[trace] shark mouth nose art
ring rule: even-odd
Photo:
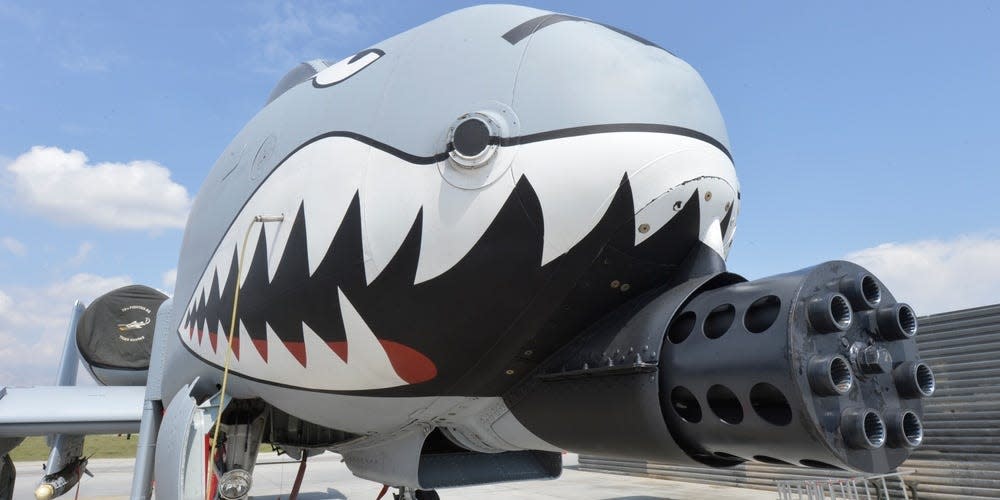
[[[241,283],[231,361],[232,373],[257,381],[320,391],[367,391],[430,383],[445,386],[468,372],[477,359],[508,333],[499,325],[510,325],[548,283],[570,255],[596,251],[628,221],[643,217],[642,228],[622,232],[621,247],[648,248],[652,258],[663,258],[655,248],[664,243],[653,234],[675,231],[680,221],[690,221],[678,235],[686,241],[706,240],[727,196],[735,200],[735,192],[725,179],[732,168],[729,159],[714,146],[690,137],[642,131],[589,134],[520,144],[520,164],[479,190],[455,189],[442,180],[437,160],[398,156],[378,144],[330,134],[311,140],[291,153],[262,182],[240,210],[208,262],[181,319],[177,333],[190,352],[212,365],[223,365],[236,288]],[[575,210],[564,210],[566,193],[549,157],[574,150],[590,161],[598,150],[606,153],[582,175],[589,188],[574,196]],[[693,177],[686,168],[661,168],[663,151],[700,149],[719,166],[721,177]],[[241,267],[239,252],[247,229],[257,214],[283,215],[282,220],[253,227]],[[700,201],[699,189],[713,189],[717,195],[711,202]],[[622,144],[631,145],[625,153],[607,153]]]

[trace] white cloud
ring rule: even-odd
[[[20,205],[31,211],[61,223],[84,223],[108,229],[141,229],[180,228],[184,226],[191,201],[186,188],[172,181],[168,169],[152,161],[134,161],[126,163],[102,163],[90,164],[85,154],[78,150],[67,151],[54,147],[35,146],[28,152],[21,155],[7,166],[15,196]]]
[[[942,312],[979,306],[1000,303],[1000,236],[994,235],[964,236],[948,241],[932,240],[903,243],[888,243],[849,254],[845,258],[867,268],[882,280],[898,300],[911,304],[920,315]]]
[[[23,243],[16,239],[9,237],[0,238],[0,245],[12,254],[18,256],[25,256],[27,252],[27,248]]]
[[[107,277],[86,273],[77,273],[67,280],[51,285],[44,289],[45,298],[72,305],[75,300],[80,300],[88,302],[110,291],[134,283],[130,277],[123,275]]]
[[[83,263],[88,257],[90,253],[94,248],[94,244],[88,241],[83,241],[80,245],[76,254],[67,261],[68,264],[73,267],[77,267],[83,264]]]
[[[35,288],[12,288],[5,291],[0,290],[0,385],[41,385],[54,383],[66,335],[73,304],[77,300],[89,301],[111,290],[131,284],[132,280],[127,276],[104,277],[80,272],[66,280]]]
[[[176,268],[165,272],[162,278],[162,282],[165,290],[169,290],[168,294],[172,294],[176,282],[177,272]]]

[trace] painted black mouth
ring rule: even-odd
[[[337,290],[342,290],[381,342],[403,345],[432,360],[430,368],[414,359],[390,359],[401,377],[414,385],[365,392],[403,395],[459,393],[465,395],[493,392],[508,384],[506,374],[516,364],[516,371],[551,352],[589,324],[630,298],[663,283],[699,238],[700,212],[697,192],[665,226],[636,247],[634,243],[634,211],[629,180],[624,177],[608,209],[593,230],[567,253],[541,266],[544,230],[541,204],[526,177],[522,177],[479,241],[455,266],[437,277],[414,285],[421,244],[423,213],[419,211],[393,259],[371,283],[366,285],[359,194],[355,195],[323,259],[311,275],[307,258],[307,219],[301,203],[273,279],[268,280],[267,249],[263,228],[258,234],[255,249],[241,291],[238,316],[254,346],[234,345],[234,354],[253,347],[267,361],[267,325],[303,367],[309,364],[303,342],[303,322],[343,359],[350,357]],[[216,324],[229,325],[235,289],[238,256],[234,248],[233,261],[223,289],[217,272],[207,294],[203,293],[189,310],[183,325],[190,337],[206,335],[214,350],[224,348],[225,339],[219,342]],[[613,279],[623,279],[631,285],[630,294],[607,287]],[[532,356],[519,356],[526,349]]]

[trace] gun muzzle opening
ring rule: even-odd
[[[912,411],[907,410],[902,412],[898,412],[890,416],[889,421],[889,445],[895,447],[914,448],[918,446],[922,443],[923,435],[922,423],[919,417]]]
[[[885,444],[886,436],[885,424],[881,416],[875,411],[871,409],[853,409],[845,412],[842,423],[842,429],[845,440],[849,446],[859,449],[879,449]]]
[[[857,310],[869,310],[878,307],[882,299],[882,291],[881,286],[877,280],[870,274],[862,274],[845,276],[840,283],[840,290],[850,301],[853,308]]]
[[[931,396],[935,390],[936,385],[934,376],[929,366],[923,363],[921,363],[916,366],[915,373],[917,386],[921,394],[926,397]]]
[[[881,300],[881,287],[872,275],[865,275],[862,279],[861,286],[862,284],[862,295],[867,302],[873,307],[877,306]]]
[[[814,329],[820,333],[833,333],[847,330],[852,324],[853,312],[850,304],[845,296],[838,293],[834,293],[812,299],[808,306],[808,318]]]
[[[915,312],[908,304],[899,303],[892,306],[884,307],[877,310],[876,318],[881,336],[887,340],[902,340],[914,337],[917,331],[918,325]]]
[[[910,398],[914,398],[929,397],[934,393],[936,386],[935,378],[930,367],[922,362],[908,362],[900,365],[894,371],[894,378],[899,392],[903,397]]]
[[[809,381],[813,391],[820,395],[829,396],[842,395],[848,393],[853,386],[853,372],[848,361],[841,355],[816,358],[809,364]]]
[[[867,442],[871,448],[878,448],[885,444],[886,435],[884,422],[880,416],[874,411],[867,411],[864,417],[864,434]]]

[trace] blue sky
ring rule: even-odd
[[[870,267],[924,312],[1000,302],[1000,224],[995,191],[1000,183],[1000,163],[995,155],[1000,111],[1000,6],[985,0],[958,2],[663,2],[541,1],[528,4],[609,23],[649,39],[679,55],[702,73],[725,116],[743,192],[743,210],[729,268],[753,278],[847,256]],[[33,2],[0,0],[0,287],[0,364],[60,343],[62,321],[75,293],[87,299],[111,286],[133,281],[170,290],[166,273],[175,268],[186,207],[222,149],[262,104],[275,82],[297,62],[319,57],[335,60],[471,2],[445,1],[216,2],[158,3],[74,1]],[[75,165],[80,178],[68,189],[42,185],[44,161]],[[125,172],[141,173],[135,186],[105,181]],[[101,203],[111,204],[120,213],[99,212]]]

